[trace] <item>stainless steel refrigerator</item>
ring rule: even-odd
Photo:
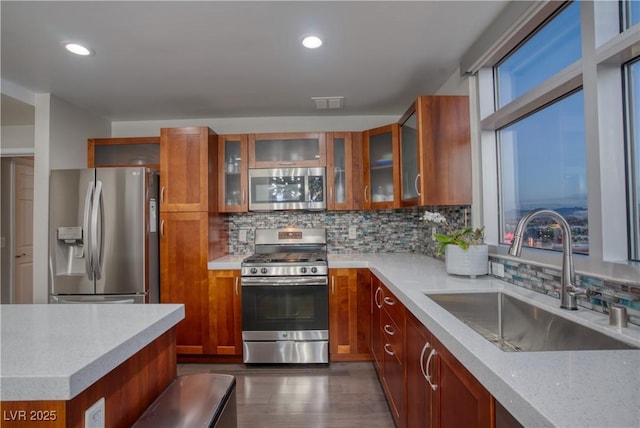
[[[49,279],[50,303],[159,303],[159,298],[158,173],[147,168],[128,167],[124,168],[104,168],[73,170],[52,170],[50,176],[49,228]]]

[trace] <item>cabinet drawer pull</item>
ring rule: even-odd
[[[386,324],[383,328],[384,332],[389,335],[391,336],[395,335],[395,332],[392,326],[388,324]]]
[[[437,388],[437,384],[432,383],[432,376],[430,372],[430,364],[431,360],[437,353],[435,349],[432,349],[427,359],[426,368],[426,379],[434,392]]]
[[[392,356],[396,354],[395,353],[394,351],[391,351],[387,348],[391,348],[391,345],[389,344],[385,344],[384,346],[384,350],[387,354]]]
[[[378,297],[382,290],[382,289],[378,287],[376,290],[374,297],[374,302],[378,309],[382,308],[382,304],[379,301]]]
[[[393,299],[389,297],[384,297],[384,303],[390,306],[392,306],[396,304],[396,301]]]

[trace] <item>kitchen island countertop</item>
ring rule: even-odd
[[[628,328],[619,330],[609,325],[606,315],[585,309],[567,311],[559,309],[559,300],[485,275],[474,279],[446,274],[443,262],[424,255],[379,253],[375,254],[328,254],[329,268],[369,268],[431,332],[484,386],[495,398],[525,426],[598,427],[640,427],[640,350],[535,352],[503,352],[426,296],[427,293],[473,291],[503,291],[534,303],[548,311],[563,316],[634,345],[640,348],[640,327],[630,324]],[[214,260],[209,263],[209,269],[239,269],[242,256],[235,259],[229,257],[220,265]]]
[[[120,304],[78,304],[60,305],[35,304],[31,305],[0,305],[0,401],[70,400],[178,323],[184,316],[184,306],[180,304],[148,304],[142,305]]]

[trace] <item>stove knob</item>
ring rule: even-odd
[[[261,272],[262,274],[266,274],[268,273],[268,269],[266,267],[262,267],[264,268],[261,268]]]
[[[250,273],[252,274],[256,274],[258,271],[258,269],[254,267],[250,269]]]
[[[315,274],[315,272],[316,274],[318,270],[317,267],[312,267],[311,270],[311,272]]]
[[[300,270],[301,273],[303,274],[307,272],[307,268],[305,267],[301,267]]]

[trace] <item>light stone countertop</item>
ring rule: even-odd
[[[640,327],[630,324],[628,328],[621,330],[609,326],[607,316],[588,310],[568,311],[559,309],[559,300],[488,276],[473,279],[446,274],[443,262],[419,254],[329,254],[329,268],[369,268],[431,332],[484,386],[499,402],[525,426],[590,427],[640,427],[640,350],[536,352],[511,353],[500,350],[426,296],[424,292],[489,291],[500,290],[536,304],[548,311],[574,320],[582,324],[640,347]],[[216,260],[209,263],[209,269],[240,269],[241,256],[234,264],[227,260],[219,268]]]
[[[42,304],[38,305],[0,305],[0,400],[7,401],[70,400],[178,323],[184,316],[184,304],[70,304],[66,305]]]

